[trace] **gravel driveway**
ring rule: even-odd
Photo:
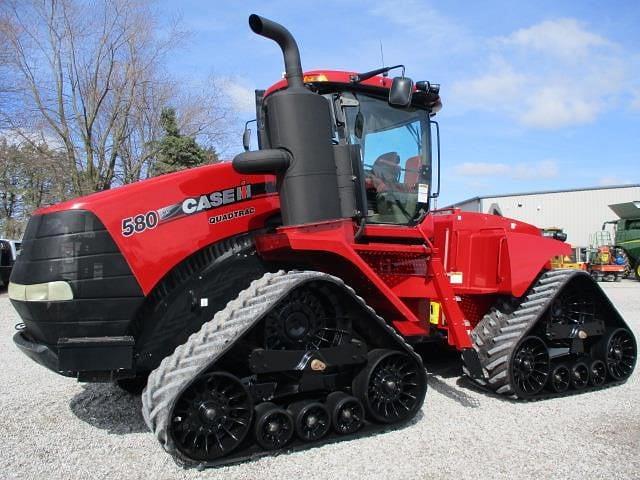
[[[460,366],[456,356],[436,362],[428,361],[430,387],[425,404],[414,423],[404,429],[300,452],[203,472],[181,469],[163,452],[142,421],[140,398],[130,395],[109,384],[82,384],[56,375],[37,365],[19,352],[11,340],[18,318],[4,292],[0,297],[0,471],[0,478],[122,479],[126,478],[271,479],[332,479],[375,478],[396,479],[431,478],[640,478],[640,381],[637,373],[623,386],[571,397],[530,403],[517,403],[478,392],[459,377]],[[616,284],[603,284],[608,294],[640,339],[640,283],[632,280]]]

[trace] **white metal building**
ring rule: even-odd
[[[563,228],[568,237],[566,241],[577,247],[589,247],[590,235],[601,229],[603,222],[618,219],[608,205],[625,202],[640,201],[640,184],[628,185],[599,187],[564,190],[545,191],[489,196],[475,197],[452,205],[466,211],[497,214],[527,222],[542,228],[558,227]]]

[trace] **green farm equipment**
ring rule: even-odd
[[[615,231],[615,240],[614,245],[617,250],[617,254],[621,255],[624,259],[625,263],[625,276],[631,276],[634,272],[636,279],[640,280],[640,201],[636,201],[609,205],[612,211],[618,215],[619,219],[606,222],[602,225],[602,230],[605,230],[608,224],[613,224]]]

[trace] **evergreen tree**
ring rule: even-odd
[[[161,116],[161,125],[165,133],[159,145],[158,161],[155,166],[155,174],[168,173],[217,161],[217,156],[214,150],[210,149],[204,149],[198,145],[195,138],[181,134],[177,122],[175,109],[166,106],[162,111]]]

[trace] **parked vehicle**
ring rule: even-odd
[[[602,228],[604,231],[607,225],[614,225],[615,233],[615,240],[614,244],[617,250],[616,254],[622,256],[625,267],[625,277],[630,276],[635,276],[636,280],[640,280],[640,201],[635,201],[609,205],[609,206],[620,218],[617,220],[608,221],[603,224]]]
[[[20,251],[21,245],[21,241],[6,239],[0,239],[0,279],[2,286],[7,286],[9,282],[11,272],[14,264]]]

